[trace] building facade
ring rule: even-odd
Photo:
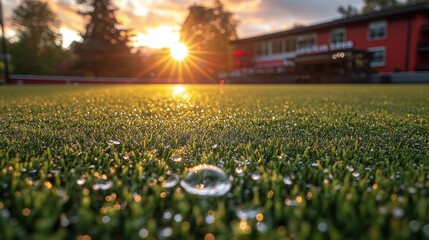
[[[232,41],[233,48],[234,66],[232,75],[236,77],[244,76],[267,75],[288,76],[296,73],[296,63],[306,61],[310,64],[318,62],[316,67],[322,67],[319,62],[328,60],[322,60],[322,55],[326,55],[333,59],[340,58],[351,51],[362,51],[370,53],[369,66],[373,72],[383,73],[390,72],[398,72],[429,71],[429,4],[419,4],[355,16],[303,27],[295,28],[280,32],[273,33]]]

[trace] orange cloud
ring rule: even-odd
[[[316,0],[223,0],[226,9],[234,13],[241,22],[238,28],[239,37],[243,37],[275,31],[284,30],[290,27],[295,23],[300,23],[307,24],[315,22],[334,18],[338,16],[336,10],[339,5],[345,5],[350,4],[359,8],[362,4],[358,3],[354,0],[332,0],[328,2]],[[209,6],[213,4],[213,0],[113,0],[113,2],[118,8],[117,17],[127,29],[131,29],[138,35],[143,38],[155,30],[168,28],[175,32],[179,30],[181,25],[188,14],[188,8],[194,4],[203,4]],[[85,27],[85,19],[76,13],[76,0],[44,0],[48,1],[53,11],[57,13],[62,23],[62,32],[67,33],[69,37],[73,36],[72,32],[82,32]],[[22,0],[3,0],[3,6],[6,18],[6,27],[8,27],[7,20],[11,15],[13,10]]]

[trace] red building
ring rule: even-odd
[[[317,65],[316,71],[326,65],[321,64],[338,58],[345,57],[350,52],[356,51],[367,52],[369,56],[368,61],[372,71],[381,73],[392,72],[398,72],[429,71],[429,4],[418,4],[345,18],[304,27],[295,28],[280,32],[273,33],[237,40],[232,42],[234,49],[234,70],[232,75],[237,77],[246,76],[267,75],[286,76],[296,74],[297,63],[305,63]]]

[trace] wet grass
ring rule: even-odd
[[[26,238],[41,239],[169,239],[326,239],[407,239],[429,238],[429,85],[404,85],[250,86],[187,86],[180,88],[165,86],[0,87],[0,239]],[[233,178],[230,191],[221,197],[202,197],[189,194],[178,183],[190,168],[201,164],[216,165]]]

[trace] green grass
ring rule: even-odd
[[[60,87],[56,86],[0,87],[0,239],[26,238],[39,239],[88,239],[163,239],[255,239],[410,239],[429,238],[429,85],[333,85],[295,86],[287,85],[223,86],[186,86],[185,92],[173,94],[173,86],[161,85],[116,86]],[[161,183],[175,174],[183,179],[189,168],[205,163],[218,166],[233,178],[231,191],[224,196],[203,198],[191,195],[179,187],[165,188]],[[108,190],[94,190],[94,184],[104,178],[113,184]],[[236,212],[253,210],[260,215],[239,219]],[[121,144],[109,144],[109,140],[117,140]],[[183,157],[181,162],[172,161],[176,157]]]

